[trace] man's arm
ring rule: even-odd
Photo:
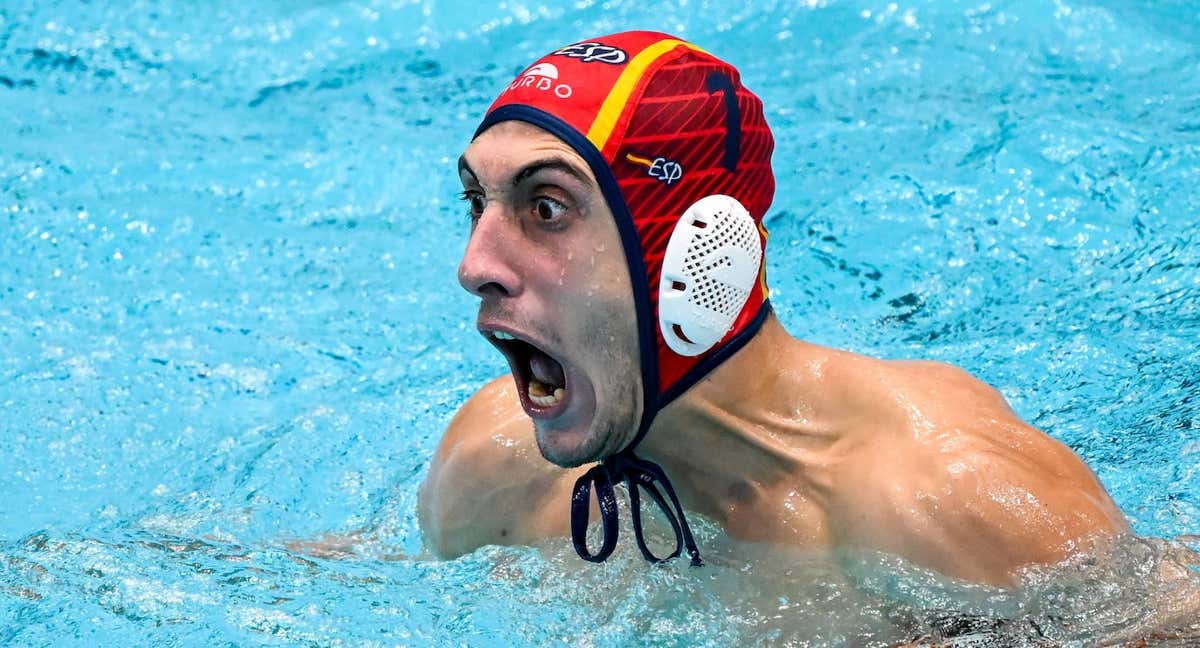
[[[456,557],[488,544],[529,544],[548,537],[569,535],[568,517],[571,487],[580,470],[565,470],[546,461],[540,454],[534,441],[532,423],[521,408],[511,376],[504,376],[491,382],[469,399],[451,422],[440,444],[419,494],[419,518],[426,545],[441,557]]]

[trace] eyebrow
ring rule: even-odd
[[[589,186],[593,184],[589,177],[575,165],[562,158],[556,157],[551,157],[531,162],[523,167],[514,174],[511,184],[516,187],[536,173],[547,170],[557,170],[567,173],[582,183]],[[478,177],[469,165],[464,155],[459,157],[458,168],[460,175],[465,172],[474,179]]]

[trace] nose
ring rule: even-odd
[[[488,204],[476,222],[458,269],[458,279],[463,288],[482,298],[512,296],[518,295],[522,288],[521,277],[517,265],[520,243],[517,226],[502,205],[493,202]]]

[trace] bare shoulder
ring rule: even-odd
[[[864,408],[881,415],[896,414],[896,406],[906,407],[919,402],[929,406],[944,403],[971,407],[986,415],[1001,414],[1012,415],[1012,411],[1003,397],[998,391],[959,367],[943,362],[920,360],[883,360],[838,349],[824,348],[821,352],[820,372],[824,388],[834,390],[833,396],[842,406],[854,409]]]
[[[999,392],[955,366],[930,362],[887,363],[878,368],[889,414],[880,418],[887,423],[857,450],[841,476],[858,486],[843,504],[839,530],[847,540],[900,555],[953,576],[999,584],[1008,584],[1024,566],[1057,562],[1072,553],[1088,549],[1096,538],[1129,531],[1123,516],[1089,467],[1068,447],[1019,419]]]
[[[468,400],[451,421],[440,443],[420,490],[419,517],[426,544],[443,558],[457,556],[488,544],[524,544],[546,537],[567,533],[570,488],[578,470],[566,470],[549,463],[540,455],[534,440],[531,421],[521,409],[511,376],[503,376],[487,384]]]

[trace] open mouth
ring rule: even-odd
[[[519,338],[508,332],[494,330],[483,332],[507,358],[525,409],[533,418],[552,418],[564,411],[569,395],[569,388],[562,364],[556,359],[533,343]]]

